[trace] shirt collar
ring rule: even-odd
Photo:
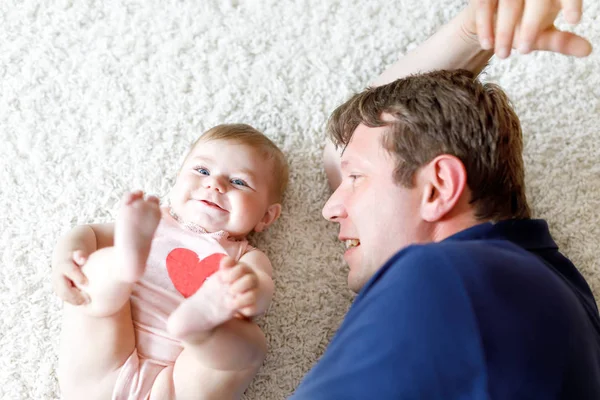
[[[511,220],[506,220],[495,223],[488,222],[477,225],[457,233],[444,240],[467,240],[490,239],[503,239],[511,241],[521,247],[529,250],[552,249],[558,249],[557,245],[550,235],[547,221],[539,219],[515,219]]]

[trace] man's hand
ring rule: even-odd
[[[259,298],[259,279],[257,273],[249,266],[242,262],[237,262],[230,257],[226,257],[221,261],[219,273],[221,281],[229,285],[230,304],[231,308],[236,310],[245,317],[254,317],[257,313],[257,302]]]
[[[573,33],[561,31],[555,28],[554,24],[559,12],[563,12],[565,20],[572,25],[579,22],[582,12],[582,0],[470,0],[463,28],[469,34],[477,36],[482,48],[487,50],[494,49],[496,55],[501,58],[507,58],[512,47],[525,54],[533,50],[540,50],[551,51],[573,56],[582,57],[589,55],[592,49],[590,42],[584,38]]]
[[[82,250],[78,250],[65,255],[57,255],[53,263],[52,270],[52,279],[53,289],[58,296],[62,300],[74,305],[81,305],[89,302],[88,296],[75,285],[86,285],[87,279],[81,270],[87,259],[87,255]]]

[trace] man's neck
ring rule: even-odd
[[[455,234],[487,221],[476,219],[473,213],[473,210],[468,210],[466,211],[447,216],[444,219],[437,222],[436,223],[432,232],[432,241],[439,242]]]

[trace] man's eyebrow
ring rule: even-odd
[[[341,161],[340,169],[346,169],[352,167],[352,166],[357,164],[356,160],[355,160],[351,158],[349,159],[345,159]],[[358,164],[360,164],[359,162]]]

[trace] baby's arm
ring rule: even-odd
[[[88,302],[87,296],[75,286],[86,284],[86,278],[81,269],[90,254],[99,249],[113,245],[114,233],[114,224],[110,223],[108,224],[102,224],[80,225],[73,228],[59,239],[53,253],[52,260],[52,280],[54,291],[62,300],[75,305],[79,305]]]
[[[232,308],[236,309],[241,314],[249,318],[255,317],[265,313],[269,306],[274,293],[274,284],[272,278],[272,266],[267,256],[259,250],[254,250],[247,253],[236,263],[233,259],[229,258],[224,259],[221,265],[221,279],[230,286],[229,294],[232,296],[231,300]]]

